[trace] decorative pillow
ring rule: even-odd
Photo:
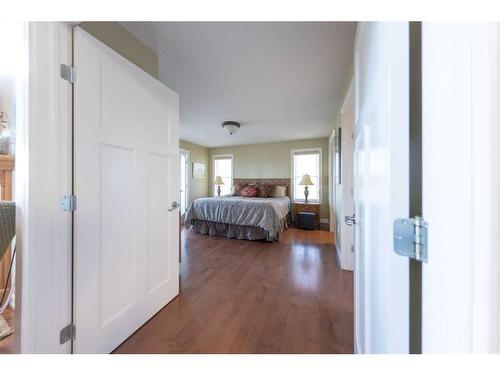
[[[254,197],[256,196],[258,192],[258,188],[257,185],[248,185],[239,191],[239,195],[245,197]]]
[[[258,188],[257,196],[263,198],[267,198],[273,187],[273,185],[269,184],[260,184],[257,186]]]
[[[238,196],[239,195],[241,190],[249,184],[245,183],[236,183],[233,187],[232,195]]]
[[[275,184],[268,184],[267,183],[268,187],[267,197],[271,198],[274,193],[276,186]]]
[[[286,186],[275,186],[269,194],[269,197],[275,198],[284,197],[286,196]]]

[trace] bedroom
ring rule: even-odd
[[[16,249],[15,282],[10,284],[12,294],[0,352],[81,354],[86,353],[403,353],[497,351],[497,276],[498,222],[496,181],[498,168],[497,145],[498,86],[498,24],[403,22],[140,22],[24,22],[15,117],[8,106],[0,108],[10,119],[1,136],[15,134],[13,187],[16,203],[1,202],[11,213],[1,217],[2,230],[8,225],[3,267],[12,265]],[[472,241],[481,238],[481,245],[470,251]]]
[[[349,52],[354,46],[355,23],[124,23],[125,28],[154,49],[154,43],[146,37],[155,34],[161,79],[181,95],[180,130],[180,203],[182,252],[180,267],[181,291],[192,291],[184,294],[185,302],[205,298],[204,292],[194,287],[201,279],[214,295],[235,295],[220,307],[208,302],[187,313],[194,320],[188,323],[180,322],[172,312],[179,308],[178,302],[173,301],[149,323],[150,329],[171,327],[172,332],[160,339],[151,336],[146,326],[117,348],[118,353],[175,351],[180,352],[267,353],[352,352],[352,272],[340,270],[333,235],[330,231],[329,184],[329,139],[335,127],[337,112],[344,100],[351,77],[352,58]],[[186,343],[182,343],[182,330],[192,330],[199,315],[213,316],[215,326],[221,316],[231,322],[228,330],[209,325]],[[308,343],[299,337],[309,330],[320,332],[314,343]],[[282,316],[276,322],[261,315],[276,307]],[[306,316],[330,316],[323,327]],[[261,263],[274,263],[281,271],[273,275]],[[309,299],[325,299],[326,306],[307,306]],[[329,283],[337,285],[335,294],[321,292]],[[250,301],[253,296],[264,301],[258,305]],[[203,267],[209,267],[213,274],[206,277]],[[291,296],[298,293],[304,296],[292,302]],[[229,129],[223,126],[225,121],[235,121]],[[240,277],[227,269],[233,268],[241,272]],[[309,101],[294,108],[305,96]],[[209,254],[201,254],[203,248],[211,249]],[[227,340],[217,340],[217,335],[227,336]],[[273,252],[287,249],[279,257]],[[302,330],[296,331],[297,324],[303,325]],[[298,304],[293,311],[289,303]],[[238,297],[244,291],[250,296]],[[308,192],[307,203],[304,194],[306,188]],[[301,182],[307,173],[309,180]],[[299,211],[303,222],[298,223]],[[256,316],[247,317],[252,310]]]
[[[57,82],[60,114],[62,127],[55,129],[61,144],[51,146],[59,150],[51,181],[62,181],[45,201],[60,200],[59,212],[53,212],[63,226],[50,253],[59,252],[56,281],[58,306],[70,305],[70,310],[61,309],[56,318],[39,328],[46,334],[27,338],[14,333],[0,342],[0,353],[24,352],[40,345],[43,351],[141,353],[353,353],[353,273],[340,268],[331,228],[331,137],[338,122],[338,112],[352,77],[352,55],[356,22],[120,22],[83,22],[79,23],[30,23],[29,35],[43,35],[40,41],[59,35],[56,48],[62,71],[33,76],[48,82],[32,85],[40,90]],[[43,336],[50,337],[59,331],[60,345],[36,344]],[[31,304],[46,305],[47,314],[51,309],[49,299],[33,300],[23,303],[25,313]],[[131,185],[139,175],[134,168],[150,175],[148,184]],[[16,266],[21,279],[30,277],[25,264],[32,254]],[[71,131],[71,116],[64,111],[71,93],[75,98]],[[79,67],[76,79],[67,75],[62,67],[72,64]],[[164,230],[178,214],[178,233]],[[132,278],[113,272],[118,264],[136,276]],[[46,54],[51,50],[41,44],[29,52]],[[16,311],[16,326],[23,325],[23,310]],[[63,141],[73,132],[73,152]],[[45,102],[40,109],[57,103],[42,93]],[[73,168],[73,177],[66,184],[64,170]],[[146,235],[146,249],[139,247],[136,239]],[[78,196],[78,209],[64,199]],[[129,150],[138,150],[135,167]],[[147,197],[146,211],[132,201],[142,202]],[[78,337],[72,339],[73,326],[80,327]],[[231,323],[224,330],[219,326],[224,319]],[[44,288],[24,280],[18,284]],[[316,332],[314,339],[304,340],[310,331]],[[146,286],[140,283],[143,274],[149,277]],[[125,290],[135,290],[136,302]],[[165,118],[169,121],[167,134],[162,124]],[[100,190],[87,188],[99,181]],[[66,251],[66,245],[72,242],[72,255]],[[29,293],[26,288],[18,288],[17,294]],[[46,138],[39,147],[51,147]],[[138,261],[145,250],[147,262]],[[68,83],[73,84],[74,93],[67,91]],[[227,128],[221,123],[237,120]],[[67,336],[60,325],[68,325]],[[32,294],[45,295],[41,288]],[[43,121],[43,115],[30,117]]]

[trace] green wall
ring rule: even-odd
[[[198,198],[209,196],[209,192],[210,162],[209,153],[209,149],[198,145],[180,140],[180,148],[190,151],[189,160],[188,176],[189,190],[189,203]],[[196,162],[205,164],[207,169],[206,178],[202,179],[197,179],[193,178],[193,163]]]
[[[159,63],[157,54],[121,25],[117,22],[83,22],[78,25],[84,30],[142,69],[155,78],[159,78]]]
[[[212,160],[212,156],[218,154],[233,154],[234,160],[234,178],[291,178],[291,150],[305,148],[322,148],[322,199],[321,216],[324,220],[329,218],[328,194],[328,138],[315,139],[296,141],[269,143],[249,145],[222,147],[209,149],[210,160]],[[211,180],[215,177],[211,176]]]

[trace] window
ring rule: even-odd
[[[212,177],[213,189],[213,195],[217,197],[217,190],[218,186],[214,184],[214,182],[217,176],[221,176],[224,185],[220,185],[221,192],[220,194],[221,196],[225,195],[230,194],[232,190],[233,180],[233,155],[213,155],[213,173]]]
[[[305,186],[299,184],[305,174],[309,175],[314,185],[308,187],[309,194],[308,197],[308,201],[315,202],[320,202],[321,192],[321,165],[322,151],[319,147],[318,149],[312,149],[292,150],[292,174],[293,196],[293,201],[304,201],[305,199],[304,190]]]

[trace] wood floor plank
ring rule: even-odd
[[[351,272],[341,270],[337,264],[333,243],[333,234],[326,231],[306,231],[290,227],[282,236],[279,242],[270,243],[264,242],[232,240],[219,237],[210,237],[182,230],[181,293],[177,297],[114,351],[116,353],[353,353],[353,276]]]

